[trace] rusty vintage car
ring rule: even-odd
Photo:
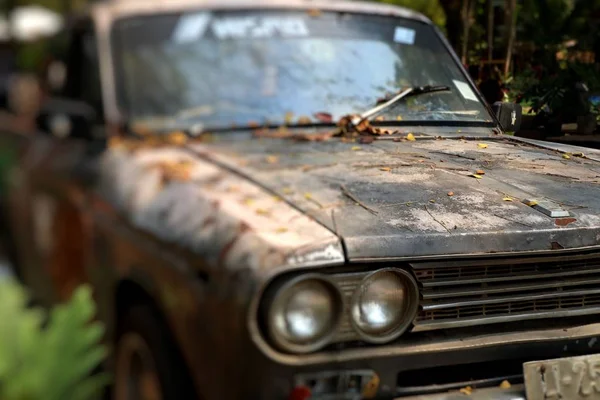
[[[528,140],[502,133],[517,128],[520,110],[508,103],[489,109],[441,33],[422,15],[397,7],[373,3],[289,0],[249,1],[176,0],[161,2],[126,0],[99,2],[67,28],[66,69],[57,64],[48,69],[56,92],[47,93],[32,132],[2,124],[2,138],[18,150],[18,160],[10,169],[5,204],[14,269],[40,303],[49,304],[67,298],[78,284],[93,284],[101,318],[107,325],[106,340],[114,349],[106,367],[115,372],[115,399],[364,399],[417,397],[421,399],[482,398],[583,398],[599,386],[596,358],[564,358],[594,354],[600,347],[600,152]]]

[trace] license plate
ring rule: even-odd
[[[584,400],[600,400],[600,355],[594,355],[573,357],[542,361],[527,362],[523,366],[527,400]]]

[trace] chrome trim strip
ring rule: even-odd
[[[465,307],[482,305],[503,304],[501,303],[511,302],[528,301],[549,299],[596,294],[600,294],[600,289],[594,289],[590,290],[584,290],[564,291],[531,295],[525,295],[510,297],[504,297],[492,298],[484,300],[473,300],[449,302],[443,303],[426,304],[421,303],[423,311],[428,311],[446,309],[454,307]]]
[[[531,290],[559,288],[571,286],[580,286],[596,284],[600,284],[600,277],[593,279],[568,280],[556,282],[551,282],[538,284],[510,285],[506,285],[489,288],[482,288],[478,289],[470,288],[466,288],[462,290],[449,290],[432,292],[422,291],[422,296],[424,300],[435,300],[467,296],[498,294]],[[600,273],[600,269],[594,272]]]
[[[482,400],[526,400],[525,393],[525,386],[520,384],[521,385],[514,385],[508,389],[502,389],[498,387],[494,388],[486,388],[474,390],[469,396],[467,396],[457,391],[451,392],[426,395],[421,395],[398,398],[394,400],[455,400],[459,399]]]
[[[419,332],[450,328],[477,326],[498,323],[504,323],[525,320],[533,320],[551,318],[571,317],[595,314],[600,314],[600,306],[598,307],[581,308],[570,310],[556,310],[544,312],[528,313],[502,315],[491,317],[483,317],[459,319],[443,321],[415,321],[412,332]],[[594,324],[598,330],[594,334],[600,334],[600,324]]]
[[[432,278],[434,279],[421,279],[422,286],[426,288],[433,287],[475,284],[522,280],[543,279],[566,276],[592,274],[600,274],[600,263],[597,268],[573,269],[575,270],[553,273],[543,273],[522,275],[516,274],[512,274],[509,276],[497,276],[486,278],[468,279],[455,279],[449,280]]]

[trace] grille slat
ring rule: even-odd
[[[425,263],[411,265],[421,288],[421,307],[415,323],[415,331],[467,326],[534,319],[600,314],[600,253],[592,254],[518,260],[511,259],[493,260],[484,265],[481,261],[454,262],[446,264]]]

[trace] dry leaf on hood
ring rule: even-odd
[[[479,143],[478,146],[479,148],[484,149],[488,148],[488,145],[484,143]]]
[[[403,119],[404,118],[400,115],[399,114],[396,118],[397,121],[402,121]]]
[[[479,175],[485,175],[485,171],[481,170],[477,170],[475,173]]]
[[[293,193],[293,189],[289,187],[284,187],[282,190],[283,193],[286,194],[291,194]]]
[[[272,164],[278,163],[279,159],[279,157],[274,155],[268,155],[270,156],[266,156],[265,159],[267,163]]]
[[[353,151],[356,151],[361,150],[361,147],[359,146],[354,146],[350,149]]]
[[[313,198],[312,194],[307,192],[307,193],[304,194],[304,196],[307,200],[311,200]]]
[[[535,200],[529,200],[531,201],[527,201],[525,204],[531,207],[535,206],[539,203]]]
[[[391,168],[389,167],[383,167],[379,169],[382,171],[388,172],[391,171]]]
[[[331,114],[323,112],[318,112],[314,114],[313,115],[317,121],[324,123],[332,123],[333,121],[333,117]]]
[[[454,192],[450,191],[452,192],[448,192],[447,195],[451,197],[454,196]]]
[[[470,176],[475,178],[478,179],[482,179],[482,176],[477,174],[471,174]]]
[[[503,380],[499,386],[502,389],[507,389],[511,388],[511,385],[509,381],[505,380]]]
[[[408,133],[406,137],[407,140],[410,141],[414,141],[416,140],[414,135],[412,134],[414,133]]]
[[[384,117],[382,116],[377,116],[375,119],[375,121],[380,121],[378,122],[384,121]]]
[[[473,390],[471,386],[466,386],[468,387],[462,388],[459,391],[459,392],[468,396],[470,396],[472,394]]]
[[[507,196],[503,198],[503,201],[512,202],[513,202],[513,198]]]
[[[569,159],[571,158],[569,154],[564,154],[561,156],[565,159]]]
[[[268,210],[260,208],[256,210],[256,214],[263,216],[265,216],[270,214]]]
[[[280,227],[276,229],[276,233],[284,233],[288,232],[288,228],[284,227]]]
[[[286,112],[285,115],[284,120],[286,125],[293,123],[294,114],[291,112]]]

